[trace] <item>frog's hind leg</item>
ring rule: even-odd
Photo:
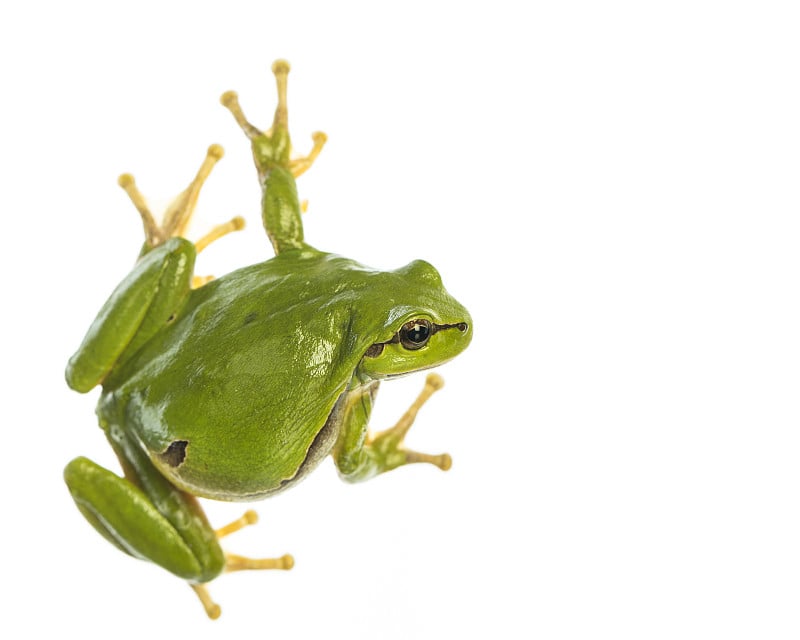
[[[275,165],[287,167],[296,179],[311,167],[327,141],[327,135],[319,131],[312,133],[313,146],[308,155],[290,159],[291,145],[288,132],[287,79],[291,67],[285,60],[278,60],[273,64],[272,69],[277,85],[278,101],[272,126],[264,132],[248,121],[240,105],[236,91],[227,91],[222,95],[220,101],[230,112],[248,139],[269,147],[269,154],[256,154],[256,164],[259,171],[264,174]]]
[[[290,555],[274,558],[253,559],[223,552],[218,540],[258,520],[256,514],[250,510],[237,520],[217,530],[212,529],[196,498],[176,488],[155,467],[143,450],[127,436],[113,426],[108,431],[108,436],[126,474],[123,478],[83,457],[76,458],[66,466],[64,477],[75,503],[84,516],[101,535],[118,548],[131,556],[150,561],[188,582],[200,599],[208,616],[213,619],[219,617],[221,609],[210,597],[205,585],[223,572],[253,569],[291,569],[294,562]]]
[[[220,574],[224,567],[224,556],[197,500],[172,486],[153,468],[153,474],[133,476],[134,466],[125,463],[127,478],[122,478],[86,458],[80,457],[70,462],[65,469],[64,478],[79,510],[101,535],[129,555],[155,563],[179,577],[194,582],[207,582]]]
[[[136,441],[115,425],[104,425],[108,439],[121,463],[125,477],[121,477],[83,457],[77,458],[68,464],[64,472],[65,481],[78,508],[99,533],[117,547],[135,557],[150,561],[192,584],[206,583],[219,575],[225,569],[225,558],[217,538],[196,498],[175,487],[156,468],[146,453]]]
[[[288,128],[287,81],[290,68],[286,61],[279,60],[274,63],[272,68],[277,84],[278,102],[271,127],[264,132],[248,121],[243,112],[235,92],[229,91],[222,95],[221,102],[232,114],[237,123],[250,141],[254,160],[263,192],[262,203],[262,220],[276,254],[292,249],[307,248],[304,239],[301,217],[302,205],[298,198],[295,179],[311,167],[327,140],[327,136],[321,132],[312,133],[313,147],[307,156],[292,158],[292,146]]]

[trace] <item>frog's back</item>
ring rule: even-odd
[[[162,471],[179,486],[201,496],[223,499],[259,498],[288,486],[329,452],[334,443],[338,424],[330,418],[375,330],[363,323],[383,322],[358,313],[360,299],[383,275],[338,256],[312,251],[286,252],[271,260],[233,272],[194,291],[174,323],[151,340],[107,382],[100,410],[108,422],[117,422],[134,431]]]

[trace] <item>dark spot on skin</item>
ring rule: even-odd
[[[172,323],[176,318],[176,314],[174,313],[172,313],[167,319],[167,324]]]
[[[185,458],[188,441],[182,440],[177,440],[172,442],[164,452],[158,456],[171,467],[176,468],[182,464]]]
[[[258,312],[253,311],[253,312],[248,313],[245,317],[243,323],[245,325],[249,324],[255,321],[258,317]]]

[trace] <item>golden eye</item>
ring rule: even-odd
[[[400,341],[403,347],[409,350],[417,350],[424,346],[428,341],[432,333],[432,325],[427,319],[419,319],[410,321],[403,325],[399,332]]]

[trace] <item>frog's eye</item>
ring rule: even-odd
[[[428,341],[433,332],[431,322],[425,319],[420,319],[407,322],[401,328],[398,334],[401,343],[403,347],[409,350],[417,350],[424,346]]]

